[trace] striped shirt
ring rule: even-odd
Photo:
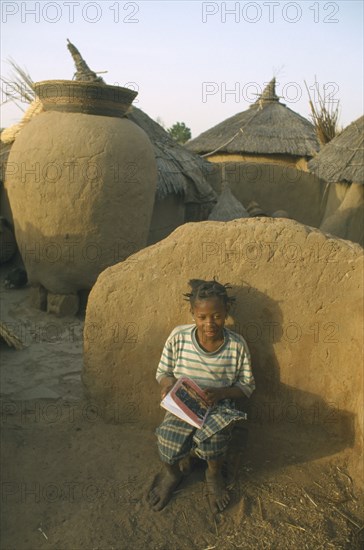
[[[244,337],[224,327],[224,342],[220,348],[213,352],[208,352],[201,348],[196,338],[196,324],[177,326],[169,336],[165,344],[157,370],[156,378],[158,383],[163,376],[173,376],[177,379],[184,375],[194,380],[200,387],[225,387],[236,386],[240,387],[246,396],[250,397],[255,388],[255,383],[251,368],[250,354]]]

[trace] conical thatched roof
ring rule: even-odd
[[[364,115],[350,124],[341,134],[337,136],[324,147],[308,164],[308,168],[319,177],[329,182],[335,183],[338,182],[357,183],[364,184]]]
[[[229,118],[191,140],[185,145],[189,150],[202,155],[217,153],[222,154],[286,154],[301,157],[311,157],[319,150],[319,146],[314,127],[309,121],[280,102],[275,90],[275,79],[273,78],[256,102],[248,109]]]
[[[229,187],[225,187],[222,192],[219,198],[217,203],[211,212],[208,219],[215,221],[229,221],[240,218],[248,218],[249,214],[248,213],[243,206],[235,197],[231,191]]]
[[[171,194],[178,194],[184,197],[184,202],[213,202],[217,200],[217,196],[215,192],[205,179],[204,174],[208,174],[210,164],[196,155],[187,150],[170,137],[168,133],[156,122],[140,109],[132,107],[131,111],[126,115],[128,119],[132,121],[144,130],[153,144],[158,169],[157,198],[162,199]]]

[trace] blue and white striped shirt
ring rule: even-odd
[[[196,324],[177,326],[169,336],[165,344],[157,370],[156,378],[158,383],[163,376],[173,376],[177,379],[184,375],[194,380],[201,387],[225,387],[236,386],[240,387],[246,396],[250,397],[255,388],[255,383],[251,368],[250,354],[246,342],[242,336],[224,327],[224,342],[220,348],[213,352],[208,352],[202,349],[196,338]]]

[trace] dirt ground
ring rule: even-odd
[[[215,518],[209,513],[204,484],[204,464],[198,463],[190,476],[184,479],[167,507],[160,513],[151,511],[145,499],[147,489],[160,469],[153,431],[133,422],[133,409],[122,424],[104,422],[97,407],[85,399],[80,376],[82,365],[82,317],[60,319],[29,307],[29,289],[5,290],[2,282],[11,265],[0,270],[2,319],[25,343],[24,349],[16,350],[1,342],[1,407],[2,411],[1,480],[2,485],[1,550],[153,550],[314,549],[364,549],[364,515],[363,496],[346,471],[346,453],[336,454],[337,442],[331,437],[311,427],[297,429],[297,425],[281,423],[272,433],[271,427],[254,421],[236,430],[227,473],[232,501],[225,513]]]

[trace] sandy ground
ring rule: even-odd
[[[17,351],[1,343],[1,399],[2,413],[1,478],[2,485],[1,550],[114,550],[231,550],[235,548],[252,549],[364,549],[364,524],[363,495],[353,483],[346,469],[345,453],[337,454],[337,440],[312,428],[297,430],[295,425],[282,423],[273,435],[270,427],[253,421],[236,431],[229,462],[228,478],[232,501],[223,515],[214,518],[209,514],[204,483],[204,465],[199,462],[190,476],[184,479],[166,508],[158,513],[151,511],[145,499],[146,490],[159,470],[154,433],[133,422],[132,412],[123,424],[104,423],[97,407],[85,399],[80,376],[82,365],[82,317],[60,319],[28,307],[29,289],[4,290],[3,281],[11,266],[0,270],[2,318],[25,343],[24,349]]]

